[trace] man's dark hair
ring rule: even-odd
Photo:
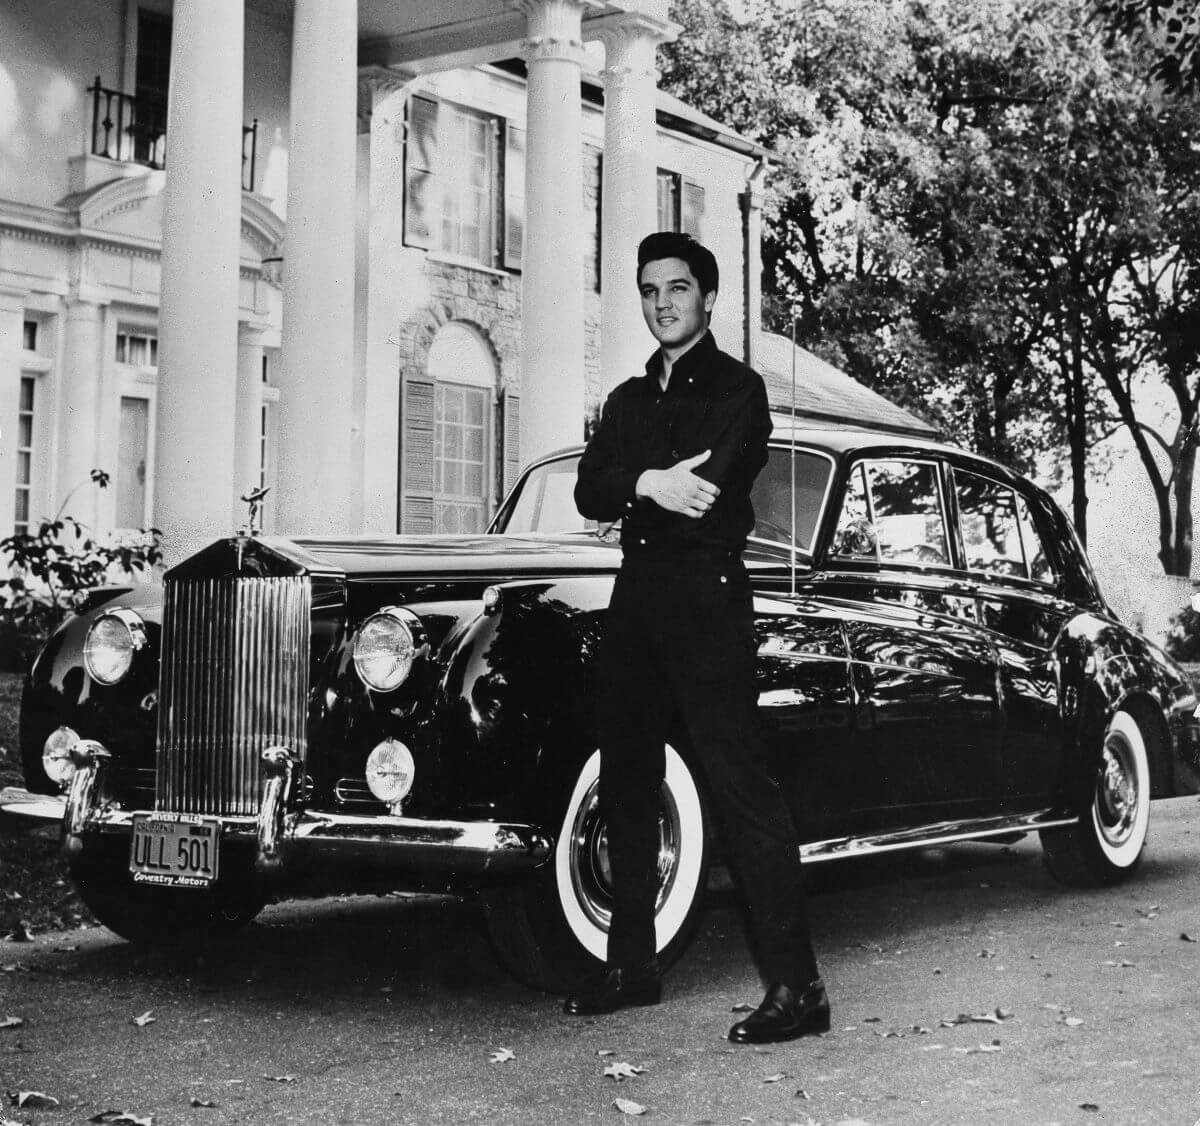
[[[714,293],[718,290],[719,275],[718,265],[713,253],[688,234],[674,231],[660,231],[647,236],[639,243],[637,259],[637,278],[639,286],[643,267],[648,263],[668,258],[677,258],[685,261],[698,283],[702,294]]]

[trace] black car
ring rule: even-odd
[[[72,875],[83,898],[105,926],[134,941],[186,942],[248,922],[269,897],[316,891],[430,890],[478,895],[500,960],[526,983],[564,989],[603,958],[610,907],[605,827],[597,808],[594,660],[619,554],[614,529],[590,527],[573,508],[577,449],[539,460],[520,478],[486,536],[317,538],[235,537],[219,541],[167,572],[161,590],[124,591],[64,623],[36,660],[23,691],[20,743],[28,789],[0,793],[0,819],[9,825],[59,822]],[[1189,677],[1154,645],[1119,622],[1107,606],[1069,521],[1045,493],[997,463],[942,445],[864,431],[799,429],[777,433],[753,494],[758,521],[745,555],[756,593],[760,721],[811,862],[1038,830],[1050,871],[1069,884],[1109,884],[1131,875],[1143,854],[1151,800],[1200,789],[1200,727]],[[697,922],[712,852],[704,781],[682,730],[671,741],[662,800],[658,941],[664,963],[680,952]]]

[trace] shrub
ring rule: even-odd
[[[1177,660],[1188,662],[1200,662],[1200,613],[1186,606],[1171,618],[1168,634],[1164,646],[1168,654]]]
[[[97,539],[77,520],[60,512],[51,518],[41,520],[35,530],[0,539],[0,553],[7,557],[8,577],[0,580],[0,663],[11,662],[6,671],[24,671],[50,632],[69,614],[80,609],[92,591],[149,571],[162,559],[157,528]],[[108,486],[108,473],[93,469],[90,480],[101,488]]]

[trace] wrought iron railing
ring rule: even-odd
[[[91,154],[111,159],[132,162],[156,169],[165,167],[167,113],[165,100],[144,95],[140,97],[103,87],[98,75],[87,92],[92,96]],[[255,191],[257,131],[258,122],[255,118],[252,124],[242,129],[242,188],[246,191]]]

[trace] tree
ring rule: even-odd
[[[1183,94],[1195,93],[1200,85],[1197,50],[1200,39],[1200,5],[1194,0],[1092,0],[1095,11],[1113,38],[1124,37],[1136,41],[1144,50],[1148,65],[1145,73],[1169,92]]]

